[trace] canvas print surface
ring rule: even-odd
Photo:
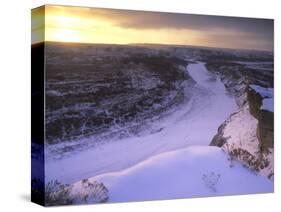
[[[75,204],[104,203],[218,196],[274,192],[274,152],[273,133],[274,101],[273,20],[261,19],[199,15],[108,9],[47,5],[32,10],[32,201],[47,206]]]

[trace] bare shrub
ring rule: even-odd
[[[45,187],[45,201],[47,206],[62,205],[66,205],[85,202],[83,203],[103,203],[108,201],[108,190],[103,183],[102,183],[95,181],[92,182],[87,179],[83,179],[81,182],[81,188],[80,186],[78,190],[73,189],[74,187],[73,185],[71,186],[67,184],[63,184],[55,180],[50,181]]]
[[[45,204],[48,206],[61,205],[65,205],[72,204],[73,200],[73,199],[70,194],[71,188],[71,186],[67,184],[63,184],[56,180],[51,180],[53,181],[48,182],[45,187]]]
[[[91,201],[91,202],[102,203],[107,202],[109,197],[108,194],[108,190],[104,184],[99,182],[95,181],[92,182],[87,179],[83,179],[82,182],[83,190],[86,191],[84,195],[82,195],[82,198],[80,197],[82,199],[86,202]]]
[[[257,172],[269,166],[269,162],[268,159],[266,159],[264,154],[260,153],[258,157],[257,157],[246,150],[239,147],[235,147],[235,146],[236,145],[227,143],[222,146],[223,151],[227,153],[230,157],[231,167],[233,166],[233,160],[237,160],[243,163],[244,165],[252,170]]]
[[[204,183],[207,187],[208,188],[212,191],[215,192],[217,191],[216,187],[218,183],[221,176],[220,174],[217,174],[213,172],[209,173],[211,174],[204,174],[202,177],[202,179]]]

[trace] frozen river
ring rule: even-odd
[[[115,171],[119,171],[134,165],[150,157],[164,152],[183,148],[193,145],[209,145],[219,126],[230,114],[234,112],[237,108],[234,98],[227,93],[223,84],[218,77],[208,71],[202,62],[187,65],[187,70],[196,83],[194,88],[186,88],[188,93],[192,93],[192,98],[184,104],[180,105],[172,114],[152,124],[161,129],[157,133],[136,137],[132,137],[120,140],[117,142],[111,142],[89,149],[75,152],[70,156],[59,159],[55,159],[46,153],[46,181],[56,179],[64,183],[72,183],[82,179],[92,177],[97,175]]]

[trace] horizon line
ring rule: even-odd
[[[171,44],[151,43],[109,43],[101,43],[83,42],[79,42],[71,41],[73,42],[65,41],[41,41],[37,42],[31,43],[31,46],[40,44],[41,43],[52,43],[71,44],[92,45],[112,45],[127,46],[142,45],[146,45],[171,46],[185,47],[200,48],[214,49],[229,50],[251,51],[255,51],[264,52],[274,53],[274,48],[271,50],[256,49],[242,48],[238,48],[222,47],[197,45],[181,44]]]

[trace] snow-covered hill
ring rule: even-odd
[[[90,203],[102,201],[106,199],[109,202],[140,201],[147,200],[195,197],[213,196],[258,193],[273,192],[273,185],[271,181],[264,177],[257,175],[237,162],[231,163],[227,154],[223,152],[221,148],[208,146],[193,146],[181,150],[163,153],[152,157],[127,169],[117,172],[108,173],[91,178],[82,180],[73,184],[69,188],[69,198],[76,204]],[[102,182],[106,189],[99,186],[92,186]]]

